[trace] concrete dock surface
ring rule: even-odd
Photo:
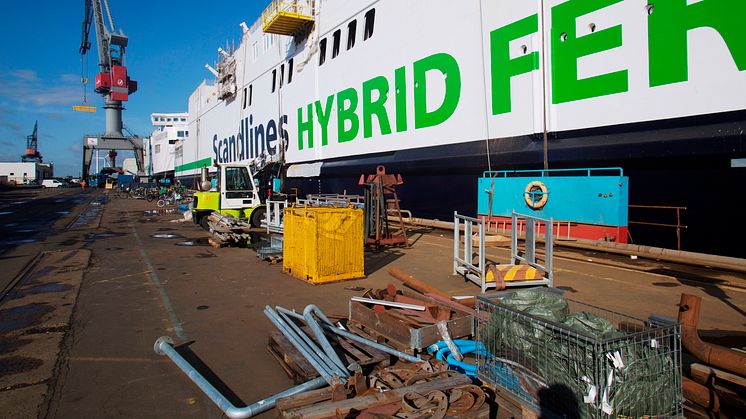
[[[452,232],[422,229],[411,232],[411,248],[366,253],[366,279],[313,286],[282,273],[282,266],[259,260],[251,248],[210,248],[205,231],[189,222],[179,222],[181,214],[152,214],[156,204],[134,199],[118,200],[101,191],[74,190],[24,192],[24,196],[0,194],[0,225],[5,233],[0,245],[0,290],[4,290],[0,312],[23,306],[45,307],[31,317],[0,317],[0,411],[11,412],[13,418],[206,418],[219,418],[223,414],[167,358],[154,354],[153,344],[159,336],[168,336],[206,370],[235,404],[248,404],[294,385],[266,349],[269,332],[275,329],[263,313],[265,305],[301,309],[313,302],[328,314],[346,316],[350,297],[361,294],[344,287],[384,288],[388,283],[401,284],[386,273],[394,266],[454,295],[476,295],[480,290],[476,285],[452,274]],[[555,254],[555,284],[570,298],[643,319],[652,313],[676,319],[681,292],[703,297],[700,325],[702,339],[728,347],[746,348],[746,274],[559,247]],[[508,263],[509,250],[503,247],[488,247],[490,258]],[[66,285],[63,290],[57,287],[45,293],[44,284]],[[42,285],[40,292],[22,292]],[[261,417],[275,417],[271,410]]]

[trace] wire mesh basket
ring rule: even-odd
[[[591,418],[657,418],[682,417],[681,345],[680,324],[655,324],[566,298],[547,291],[523,291],[480,296],[477,304],[478,316],[477,339],[485,345],[486,352],[478,355],[478,375],[482,380],[505,389],[517,400],[532,406],[548,416]]]

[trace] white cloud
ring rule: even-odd
[[[72,105],[80,102],[82,95],[82,90],[72,82],[68,81],[59,82],[56,79],[54,84],[43,81],[34,70],[26,69],[19,69],[11,72],[5,75],[0,75],[0,98],[6,99],[16,107],[20,104],[39,107],[46,106],[59,107]]]
[[[19,69],[11,72],[12,76],[20,80],[33,82],[34,81],[39,81],[40,79],[37,72],[32,69]]]

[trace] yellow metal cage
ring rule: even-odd
[[[283,271],[312,284],[318,284],[364,277],[363,210],[355,208],[302,207],[284,209]]]

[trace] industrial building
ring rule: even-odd
[[[53,163],[27,162],[0,162],[0,183],[17,184],[28,184],[36,181],[40,182],[44,179],[50,178],[54,176]]]

